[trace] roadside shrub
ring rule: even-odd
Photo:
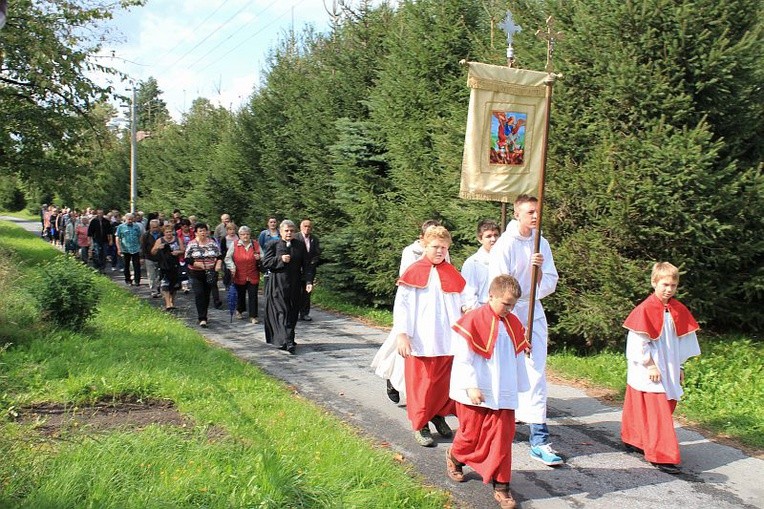
[[[93,271],[69,257],[58,257],[41,267],[39,274],[35,279],[35,283],[32,292],[38,302],[44,320],[49,321],[58,326],[73,329],[81,328],[90,317],[94,315],[99,298],[97,291]]]

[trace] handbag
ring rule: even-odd
[[[217,273],[218,272],[213,269],[209,269],[205,270],[205,279],[207,284],[212,285],[216,284],[217,280]]]

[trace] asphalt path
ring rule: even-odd
[[[764,508],[764,460],[749,456],[740,450],[713,441],[687,428],[676,425],[682,456],[682,475],[671,475],[660,472],[638,456],[624,452],[619,439],[621,409],[588,396],[583,389],[552,382],[549,386],[548,422],[553,444],[567,461],[562,467],[548,467],[529,458],[528,427],[519,425],[513,448],[513,473],[511,489],[521,508],[646,508]],[[498,508],[488,488],[475,473],[466,468],[466,483],[453,483],[445,475],[445,453],[450,443],[433,432],[437,445],[431,449],[418,446],[412,435],[403,404],[397,405],[387,399],[383,380],[374,375],[369,363],[388,333],[384,330],[369,327],[351,318],[314,309],[312,322],[299,322],[297,333],[297,355],[290,355],[265,343],[263,326],[232,319],[226,309],[210,311],[209,329],[197,328],[192,294],[178,293],[175,316],[200,332],[212,343],[255,365],[294,388],[295,392],[319,405],[359,430],[372,443],[398,454],[420,474],[423,483],[451,493],[456,508]],[[150,299],[145,276],[140,287],[124,287],[154,305],[162,306],[162,299]],[[0,216],[38,234],[39,224]],[[122,272],[107,271],[105,275],[124,286]],[[447,420],[455,430],[458,424],[453,416]],[[220,291],[225,302],[225,290]],[[262,318],[263,298],[260,302]]]

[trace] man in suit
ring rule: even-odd
[[[295,238],[302,241],[305,245],[307,256],[307,260],[312,269],[311,272],[315,275],[321,251],[319,238],[312,234],[312,221],[309,219],[303,219],[300,224],[300,233],[297,233]],[[311,321],[310,312],[310,299],[311,293],[305,289],[308,282],[304,281],[301,297],[300,318],[305,321]]]

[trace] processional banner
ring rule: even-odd
[[[543,162],[543,141],[545,137],[547,102],[545,98],[547,73],[479,63],[469,62],[468,85],[471,89],[463,156],[461,181],[459,197],[466,199],[505,202],[512,203],[519,194],[536,194]]]

